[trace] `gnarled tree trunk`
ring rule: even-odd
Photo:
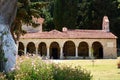
[[[6,59],[7,57],[7,61],[5,65],[5,70],[6,72],[10,71],[14,68],[16,61],[17,46],[16,45],[10,32],[11,25],[15,17],[16,12],[17,8],[17,0],[0,0],[0,43],[1,43],[0,45],[2,45],[2,48],[1,48],[5,56]]]

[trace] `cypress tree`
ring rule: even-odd
[[[60,30],[63,28],[61,27],[66,27],[71,29],[76,28],[77,15],[77,11],[78,7],[77,9],[78,4],[78,0],[55,0],[54,11],[53,17],[54,23],[56,27],[56,29]]]

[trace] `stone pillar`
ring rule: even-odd
[[[38,43],[35,43],[35,54],[38,55]]]
[[[89,58],[92,58],[92,54],[93,50],[91,46],[89,48]]]
[[[60,52],[60,59],[63,59],[63,47],[61,47]]]
[[[75,57],[78,58],[78,47],[76,47],[76,52]]]
[[[27,53],[27,45],[25,45],[24,50],[24,55],[28,54]]]
[[[38,47],[36,47],[36,55],[38,55]]]
[[[49,59],[50,58],[49,47],[47,47],[47,58]]]

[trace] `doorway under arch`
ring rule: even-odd
[[[75,45],[73,41],[68,41],[64,43],[63,51],[64,55],[64,57],[69,56],[75,56]]]
[[[98,59],[102,59],[103,57],[103,47],[101,43],[99,42],[95,42],[92,44],[93,52],[93,56]]]
[[[50,58],[56,59],[60,59],[60,48],[58,43],[56,42],[52,42],[50,46]]]
[[[35,44],[33,42],[29,42],[27,46],[27,52],[31,54],[35,54],[36,52]]]
[[[41,42],[38,47],[38,54],[41,56],[46,56],[47,54],[47,48],[45,43],[43,42]]]
[[[84,42],[82,42],[79,44],[78,51],[78,56],[79,56],[84,58],[89,56],[89,48],[88,43]]]
[[[20,56],[24,55],[24,44],[21,42],[19,42],[18,49],[18,55]]]

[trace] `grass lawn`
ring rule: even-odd
[[[74,65],[72,66],[76,65],[79,65],[83,68],[89,71],[90,71],[93,76],[93,80],[120,80],[120,69],[117,68],[117,64],[118,60],[116,59],[97,59],[94,61],[94,65],[93,67],[92,60],[58,60],[54,61],[56,62],[69,65]]]

